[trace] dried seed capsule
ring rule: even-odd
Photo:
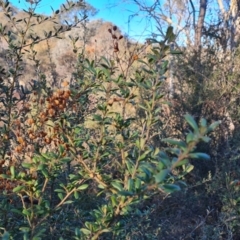
[[[112,39],[117,39],[117,36],[114,34],[112,34]]]
[[[45,137],[44,141],[45,139],[45,143],[50,144],[51,142],[51,138],[49,137]]]
[[[56,111],[52,108],[51,107],[48,111],[49,116],[52,117],[55,115]]]
[[[34,120],[31,118],[27,119],[28,126],[29,125],[30,125],[34,124]]]

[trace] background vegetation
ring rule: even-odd
[[[21,12],[6,1],[0,1],[1,12],[0,33],[0,177],[0,235],[2,239],[203,239],[239,239],[239,190],[240,186],[239,155],[239,17],[240,7],[237,1],[219,1],[211,3],[205,0],[156,1],[151,6],[143,1],[134,1],[142,13],[157,25],[159,33],[149,37],[145,43],[136,43],[125,36],[117,26],[103,21],[88,21],[88,16],[97,13],[95,9],[83,1],[66,3],[50,17],[39,15],[35,11],[40,1],[31,2],[31,8]],[[216,7],[219,11],[212,19],[210,13]]]

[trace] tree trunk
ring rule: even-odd
[[[197,52],[199,52],[201,48],[201,43],[202,31],[204,23],[205,16],[206,14],[207,4],[207,0],[200,0],[199,15],[197,23],[195,30],[195,50],[196,48]]]

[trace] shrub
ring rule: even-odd
[[[74,49],[77,64],[70,83],[63,83],[60,89],[51,88],[46,80],[44,73],[38,72],[37,80],[27,88],[20,87],[18,81],[25,68],[22,62],[25,51],[29,52],[36,68],[40,65],[34,46],[39,42],[57,36],[61,32],[75,26],[58,27],[55,32],[48,32],[43,39],[31,37],[31,42],[27,43],[26,38],[31,28],[31,19],[46,21],[33,12],[34,8],[28,11],[29,18],[25,19],[26,25],[19,39],[11,38],[15,31],[6,33],[2,26],[1,34],[10,46],[8,50],[13,62],[12,68],[1,71],[3,80],[0,87],[3,106],[0,133],[3,140],[0,144],[1,164],[0,206],[1,216],[0,223],[3,239],[13,238],[36,239],[46,238],[51,239],[102,239],[123,238],[126,227],[131,221],[131,216],[139,215],[137,207],[158,193],[170,194],[184,187],[183,177],[194,168],[189,159],[209,159],[209,155],[197,151],[197,143],[202,142],[208,143],[210,139],[207,134],[215,129],[220,122],[215,122],[210,125],[202,118],[198,125],[190,114],[185,115],[187,133],[183,141],[170,138],[160,139],[156,145],[156,138],[164,128],[161,116],[161,112],[166,103],[162,86],[168,63],[163,57],[170,53],[169,46],[160,44],[152,49],[152,53],[147,55],[145,60],[139,59],[139,70],[129,71],[134,61],[130,61],[125,72],[118,54],[120,50],[118,44],[122,37],[113,41],[114,59],[103,58],[97,63],[84,58],[83,54]],[[11,8],[8,2],[1,5],[11,22],[17,26],[18,22],[11,15]],[[169,40],[168,33],[164,42]]]

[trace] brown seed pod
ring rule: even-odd
[[[18,138],[17,136],[17,140],[21,145],[24,141],[24,139],[23,138],[19,136]]]
[[[23,147],[20,145],[18,145],[15,149],[15,151],[19,153],[22,152]]]
[[[36,138],[42,137],[40,136],[40,132],[36,132],[34,133],[30,133],[34,135],[35,135]],[[29,135],[30,135],[30,134],[29,133]]]
[[[62,85],[61,83],[62,87],[66,87],[70,84],[69,83],[68,81],[64,81],[63,83],[62,81]]]
[[[4,140],[8,140],[9,138],[10,137],[6,134],[3,135]]]
[[[112,34],[112,39],[117,39],[117,36],[114,34]]]
[[[32,131],[34,130],[30,129],[28,130],[28,134],[30,134],[34,132]]]
[[[70,146],[69,144],[65,143],[64,146],[66,149],[67,150],[69,150]]]
[[[65,100],[65,98],[61,98],[63,97],[59,98],[59,104],[62,104]]]
[[[123,35],[120,35],[118,39],[121,40],[123,37]]]
[[[57,91],[57,95],[59,96],[63,95],[64,91],[65,90],[59,89]]]
[[[58,126],[54,126],[54,132],[58,133],[60,128]]]
[[[52,102],[48,104],[47,108],[50,109],[55,107],[55,105],[53,101]],[[55,101],[55,100],[54,99],[54,101]]]
[[[46,136],[44,140],[45,140],[45,143],[50,144],[51,142],[51,138]]]
[[[110,29],[107,30],[109,31],[107,32],[112,33],[112,30]]]
[[[73,112],[77,111],[77,109],[76,105],[72,105],[72,111],[75,111]]]
[[[114,101],[115,100],[111,98],[111,99],[108,100],[108,105],[112,106]]]
[[[117,49],[115,46],[114,51],[115,52],[119,52],[118,46]]]
[[[61,104],[58,106],[60,110],[63,110],[65,108],[63,104]]]
[[[28,118],[30,119],[27,119],[27,124],[30,125],[34,124],[34,120],[32,118]]]
[[[133,59],[134,61],[139,59],[138,55],[136,53],[134,56],[133,54]]]
[[[27,143],[25,141],[20,145],[24,148],[27,147]]]
[[[55,109],[51,108],[48,110],[48,113],[51,118],[52,117],[54,116],[56,112]]]
[[[54,103],[57,107],[59,105],[59,101],[60,100],[56,99],[55,98]]]
[[[47,114],[42,112],[41,114],[40,112],[40,117],[39,115],[40,121],[45,121]]]
[[[48,134],[46,132],[42,131],[39,133],[40,137],[44,137]]]
[[[29,133],[29,138],[32,140],[36,139],[36,136],[35,135],[31,133],[30,135]]]
[[[21,125],[21,121],[18,119],[16,119],[14,123],[16,126],[20,126]]]
[[[66,90],[68,91],[64,91],[63,97],[66,99],[68,99],[70,96],[70,90]]]

